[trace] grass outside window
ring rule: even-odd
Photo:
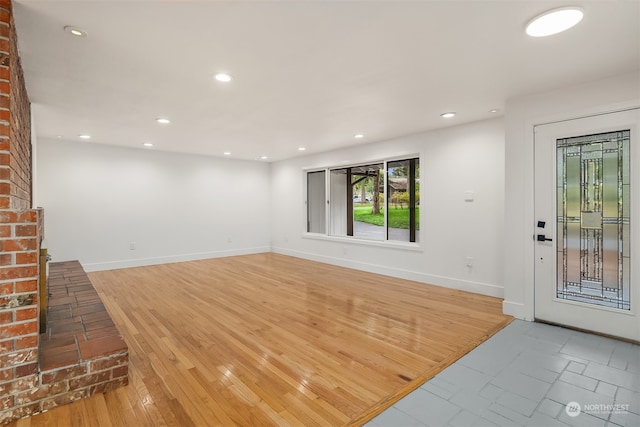
[[[380,226],[384,226],[384,215],[382,212],[378,214],[372,214],[372,208],[371,204],[365,203],[354,203],[354,220],[374,225]],[[409,229],[409,212],[407,207],[399,207],[389,206],[387,210],[388,216],[388,225],[390,228]],[[416,207],[416,229],[419,229],[420,208]]]

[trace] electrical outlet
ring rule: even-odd
[[[474,200],[474,192],[469,190],[464,192],[464,201],[467,202],[473,202]]]
[[[129,245],[129,249],[133,251],[134,250],[136,250],[136,242],[130,242]]]
[[[467,256],[465,260],[466,260],[466,266],[469,267],[469,268],[473,266],[473,257],[469,256]]]

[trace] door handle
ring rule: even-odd
[[[538,234],[537,237],[537,241],[540,242],[548,241],[552,241],[554,239],[548,238],[543,234]]]

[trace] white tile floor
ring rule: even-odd
[[[542,427],[565,426],[611,426],[640,427],[640,346],[602,337],[548,325],[516,320],[491,338],[367,424],[367,427],[452,426],[538,426]]]

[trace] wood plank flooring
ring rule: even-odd
[[[90,277],[130,349],[130,385],[10,424],[19,427],[54,426],[286,426],[324,426],[361,425],[509,323],[512,317],[502,315],[502,300],[269,253],[91,273]]]

